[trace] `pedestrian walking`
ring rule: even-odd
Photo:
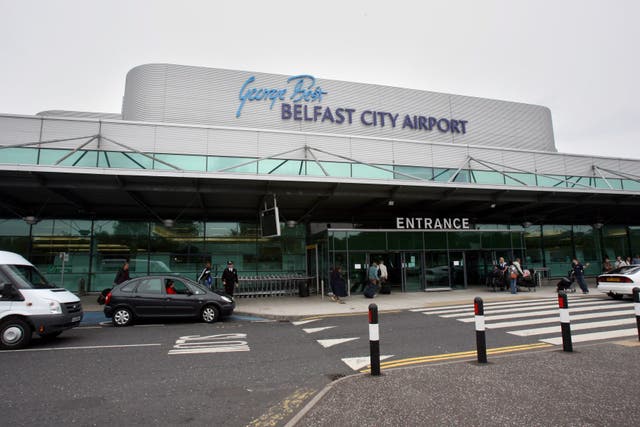
[[[584,277],[584,269],[589,266],[589,264],[583,265],[580,262],[577,258],[573,258],[572,263],[572,269],[575,278],[582,291],[583,294],[588,294],[589,290]]]
[[[239,280],[237,271],[234,267],[233,261],[227,261],[227,267],[222,274],[222,279],[225,291],[228,295],[233,296],[235,288],[237,288]]]
[[[129,265],[128,261],[125,261],[124,263],[118,271],[114,279],[114,286],[124,282],[130,279],[129,272]]]
[[[198,277],[197,282],[211,289],[212,287],[211,265],[211,261],[207,261],[204,268],[203,269]]]
[[[346,283],[344,278],[342,274],[342,270],[341,266],[336,266],[331,273],[330,280],[330,284],[332,291],[333,295],[330,297],[333,301],[344,304],[345,302],[340,297],[347,297],[346,287]]]

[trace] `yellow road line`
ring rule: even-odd
[[[437,355],[416,357],[385,362],[381,363],[381,368],[392,368],[420,364],[424,364],[438,361],[453,360],[475,357],[477,354],[477,350],[471,350],[462,352],[441,354]],[[511,346],[488,349],[486,354],[493,355],[514,352],[553,347],[553,345],[545,343],[535,343],[533,344]],[[370,372],[370,368],[359,371],[365,373]]]
[[[316,391],[312,389],[303,389],[305,388],[296,390],[292,395],[287,397],[280,403],[270,408],[268,412],[250,422],[247,426],[252,427],[259,427],[276,426],[282,422],[286,417],[290,416],[310,397],[315,394]]]

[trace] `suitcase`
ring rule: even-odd
[[[391,292],[391,284],[388,282],[383,282],[381,285],[380,294],[390,294]]]
[[[367,298],[374,298],[376,293],[377,289],[376,285],[369,283],[371,284],[366,285],[366,286],[363,293],[366,299]]]

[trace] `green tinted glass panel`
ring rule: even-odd
[[[482,248],[488,249],[505,248],[511,248],[511,233],[507,231],[501,232],[496,231],[492,232],[482,232],[481,235]]]
[[[470,175],[468,170],[460,170],[454,181],[455,182],[470,182]]]
[[[412,176],[418,178],[429,180],[433,180],[433,168],[426,167],[406,166],[394,166],[394,171]],[[396,179],[412,179],[408,177],[397,173],[394,175]]]
[[[36,164],[37,162],[38,149],[30,148],[6,148],[0,150],[0,162],[8,164]]]
[[[99,167],[130,169],[152,169],[152,160],[149,158],[138,153],[112,152],[101,152],[99,158]]]
[[[354,231],[349,233],[349,250],[386,250],[386,233],[382,232],[360,232]]]
[[[449,232],[448,235],[449,250],[464,249],[481,249],[481,233],[477,232]]]
[[[636,191],[640,191],[640,182],[631,180],[625,180],[622,180],[622,183],[623,189],[627,190]]]
[[[602,228],[603,242],[603,249],[604,255],[608,256],[613,261],[617,255],[624,257],[628,256],[629,246],[626,226],[607,225]]]
[[[424,241],[425,249],[447,249],[447,232],[424,232]]]
[[[64,156],[70,153],[73,150],[53,149],[41,149],[40,152],[39,164],[44,165],[53,165]]]
[[[470,173],[471,182],[475,183],[484,184],[504,184],[504,176],[498,172],[492,171],[485,171],[471,170]]]
[[[261,160],[258,164],[258,173],[261,174],[288,175],[305,175],[306,173],[304,161],[296,160],[272,159],[267,159],[265,160]]]
[[[423,234],[425,233],[419,232],[387,232],[388,246],[388,250],[406,250],[417,249],[421,250],[423,247]]]
[[[376,165],[390,170],[388,171],[361,164],[352,164],[352,172],[353,178],[359,178],[382,179],[393,179],[393,173],[390,171],[393,167],[386,165]]]
[[[322,166],[330,177],[350,177],[351,171],[351,164],[347,163],[335,162],[320,162]],[[322,170],[318,164],[314,161],[306,161],[307,169],[307,175],[314,176],[326,176]]]
[[[249,158],[223,157],[210,156],[208,159],[208,171],[212,172],[216,172],[222,169],[226,169],[225,172],[240,173],[257,173],[257,162],[253,162],[248,164],[243,165],[241,164],[254,160]]]
[[[534,174],[526,173],[515,173],[509,172],[507,177],[505,175],[505,183],[508,185],[520,185],[535,186],[537,185],[536,181],[536,177]]]
[[[434,168],[434,180],[440,182],[447,182],[451,177],[454,173],[456,171],[452,169],[448,169]]]
[[[330,240],[332,243],[332,248],[330,249],[337,250],[347,250],[347,242],[348,232],[330,232]]]
[[[566,183],[563,180],[566,178],[563,176],[557,176],[553,175],[543,176],[539,175],[537,178],[538,182],[538,186],[545,187],[566,187]]]
[[[178,168],[178,169],[196,171],[206,171],[206,156],[183,155],[167,154],[156,154],[154,157]],[[172,167],[158,161],[154,161],[154,169],[165,170],[176,170]]]

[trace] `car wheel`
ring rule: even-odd
[[[132,313],[129,309],[121,307],[116,309],[113,314],[112,321],[113,325],[117,327],[129,326],[133,321],[133,317]]]
[[[624,295],[622,294],[614,293],[610,293],[609,296],[614,299],[617,300],[619,300],[623,299]]]
[[[201,317],[204,322],[207,323],[212,323],[216,321],[217,321],[220,316],[220,313],[218,308],[212,305],[209,305],[204,307],[201,313]]]
[[[62,331],[58,331],[56,332],[41,334],[40,333],[40,337],[45,340],[55,339],[57,337],[62,333]]]
[[[31,340],[32,332],[31,328],[28,323],[23,320],[18,318],[10,319],[2,323],[0,327],[0,348],[5,349],[18,349],[27,346]]]

